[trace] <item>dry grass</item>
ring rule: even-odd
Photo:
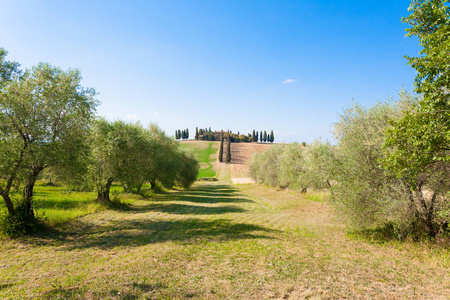
[[[447,299],[450,294],[450,266],[449,251],[436,246],[405,243],[371,243],[365,240],[347,237],[342,225],[334,221],[322,195],[309,194],[305,197],[286,191],[279,191],[259,185],[232,186],[224,183],[206,183],[197,185],[190,191],[181,191],[155,196],[150,199],[137,199],[128,210],[108,210],[82,217],[64,227],[44,234],[13,240],[4,240],[0,246],[0,298],[21,299],[28,298],[145,299],[227,299],[231,298],[250,299],[340,299],[345,298],[380,299]]]

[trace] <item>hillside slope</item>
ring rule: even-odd
[[[226,180],[230,179],[243,178],[248,178],[248,167],[247,165],[248,161],[253,154],[257,152],[263,152],[269,148],[270,148],[272,144],[264,143],[231,143],[231,154],[232,160],[230,164],[222,163],[218,163],[218,175],[219,179]],[[224,149],[224,158],[226,154],[226,149]],[[238,181],[231,180],[236,183]],[[245,180],[240,183],[244,183]]]

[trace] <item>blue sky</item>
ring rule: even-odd
[[[141,121],[144,125],[154,121],[171,136],[176,129],[188,128],[192,134],[197,127],[247,132],[255,130],[274,130],[276,142],[310,142],[317,138],[332,139],[331,128],[341,111],[355,101],[369,107],[380,100],[395,97],[401,88],[412,91],[415,71],[407,65],[404,55],[416,56],[420,50],[417,39],[405,37],[405,26],[400,19],[408,14],[409,0],[387,1],[280,1],[209,0],[199,1],[45,1],[2,0],[0,12],[0,46],[9,52],[8,59],[20,62],[25,69],[45,61],[64,69],[79,68],[83,77],[82,86],[95,88],[101,103],[97,113],[111,120]]]

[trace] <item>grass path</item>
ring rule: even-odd
[[[214,177],[216,173],[213,163],[215,164],[217,158],[217,154],[219,146],[219,142],[203,141],[185,141],[180,143],[181,147],[188,148],[192,149],[196,155],[199,160],[200,164],[200,168],[199,173],[197,177],[199,178],[204,177]]]
[[[53,232],[14,240],[3,240],[0,246],[0,299],[14,299],[37,298],[51,299],[66,298],[109,299],[181,299],[185,298],[204,299],[306,299],[376,298],[393,299],[447,299],[450,294],[450,260],[448,251],[437,247],[404,243],[373,243],[346,236],[342,225],[333,220],[327,205],[320,201],[321,197],[306,197],[255,185],[234,186],[220,182],[199,184],[189,191],[179,191],[155,196],[149,199],[138,199],[127,210],[106,210],[85,216]]]

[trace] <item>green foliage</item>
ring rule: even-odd
[[[145,182],[149,182],[154,190],[158,183],[167,188],[172,188],[174,184],[178,184],[187,189],[195,180],[199,169],[197,160],[193,155],[180,148],[174,140],[166,136],[164,132],[152,123],[146,131],[139,123],[135,124],[118,121],[111,123],[100,118],[93,128],[91,136],[91,145],[90,178],[98,193],[98,199],[102,202],[110,202],[109,195],[109,189],[114,181],[120,181],[126,191],[140,193],[142,187]]]
[[[333,172],[334,178],[338,183],[332,190],[332,201],[339,214],[345,218],[348,225],[355,228],[362,229],[382,226],[388,222],[395,222],[397,227],[406,227],[413,220],[408,213],[407,187],[402,181],[392,176],[386,176],[383,169],[379,164],[379,160],[383,158],[383,152],[382,145],[384,141],[384,134],[390,119],[397,118],[401,114],[402,108],[399,104],[384,102],[367,109],[357,104],[353,104],[350,108],[345,109],[338,122],[334,124],[334,135],[339,142]]]
[[[448,197],[450,186],[448,175],[450,156],[450,97],[449,93],[450,81],[450,59],[448,52],[450,45],[450,9],[447,1],[436,0],[411,1],[410,9],[411,13],[407,18],[402,18],[404,22],[411,26],[407,30],[407,36],[416,36],[423,48],[419,57],[407,57],[409,65],[416,70],[415,89],[422,97],[420,101],[404,110],[403,116],[392,122],[392,127],[387,130],[385,144],[384,144],[386,156],[383,160],[383,164],[388,172],[404,180],[414,195],[412,206],[424,229],[429,235],[434,236],[448,224],[450,212]]]
[[[223,161],[223,150],[224,138],[223,131],[221,132],[220,145],[219,151],[219,155],[218,159],[220,163],[221,162]]]
[[[0,89],[5,84],[10,81],[16,79],[21,73],[20,68],[19,70],[20,64],[16,62],[7,61],[5,58],[8,52],[2,48],[0,48]]]
[[[34,184],[41,171],[50,166],[62,175],[75,173],[79,171],[78,163],[80,156],[85,149],[84,143],[97,103],[93,98],[96,92],[92,89],[85,89],[80,86],[81,77],[79,71],[75,70],[64,71],[46,64],[40,64],[31,70],[27,70],[23,76],[14,76],[3,82],[0,92],[1,99],[0,104],[0,163],[2,184],[0,188],[0,192],[7,206],[11,217],[15,214],[13,205],[9,196],[10,189],[14,183],[19,184],[24,182],[24,201],[29,219],[34,217],[32,200]]]
[[[186,189],[190,188],[195,181],[196,181],[199,170],[199,164],[197,159],[193,153],[185,150],[180,150],[178,153],[179,165],[178,165],[176,178],[175,180],[177,184]]]
[[[24,201],[20,201],[15,207],[15,212],[13,216],[8,213],[0,215],[0,233],[6,236],[10,237],[14,237],[21,236],[27,233],[37,232],[42,226],[42,218],[35,216],[31,218],[28,214],[27,207],[27,203]]]
[[[304,193],[309,188],[321,189],[330,187],[329,182],[330,176],[330,165],[333,161],[333,153],[329,144],[316,141],[310,148],[306,149],[302,148],[298,143],[286,144],[277,144],[271,147],[263,153],[255,153],[249,161],[249,172],[251,177],[260,182],[263,182],[272,186],[283,188],[299,189]]]
[[[231,136],[230,132],[227,137],[227,148],[226,163],[230,163],[232,159],[231,154],[231,139],[230,134]]]
[[[439,232],[445,230],[448,218],[445,213],[449,207],[446,197],[450,184],[447,176],[449,169],[439,163],[434,165],[427,172],[415,177],[416,181],[415,187],[411,187],[410,178],[394,176],[393,172],[386,172],[380,162],[386,161],[389,151],[395,152],[396,148],[386,148],[385,141],[385,133],[392,123],[401,118],[406,110],[418,100],[413,97],[401,92],[400,101],[380,103],[369,109],[364,108],[355,104],[341,115],[340,120],[334,127],[335,136],[339,141],[335,157],[336,161],[332,170],[332,177],[338,183],[332,187],[332,199],[338,212],[347,220],[349,225],[359,230],[364,230],[380,228],[392,228],[398,238],[403,238],[408,235],[419,236],[425,235],[434,236]]]
[[[450,9],[447,5],[448,1],[436,0],[427,0],[425,1],[412,1],[410,8],[411,15],[402,20],[412,27],[407,29],[407,36],[417,36],[423,49],[420,53],[423,56],[415,57],[407,57],[409,63],[417,72],[415,82],[416,92],[424,96],[419,103],[407,110],[403,116],[393,124],[393,128],[387,132],[386,148],[394,147],[395,151],[390,152],[385,162],[386,167],[400,177],[407,177],[413,187],[416,183],[416,177],[437,161],[445,162],[449,161],[450,137],[450,96],[448,92],[450,85],[450,59],[448,52],[450,45]]]
[[[262,153],[255,153],[250,159],[248,163],[249,167],[249,173],[252,178],[256,181],[265,183],[276,187],[280,186],[279,176],[280,176],[279,168],[280,164],[279,163],[281,154],[282,154],[286,146],[285,144],[280,144],[269,148],[269,149]]]

